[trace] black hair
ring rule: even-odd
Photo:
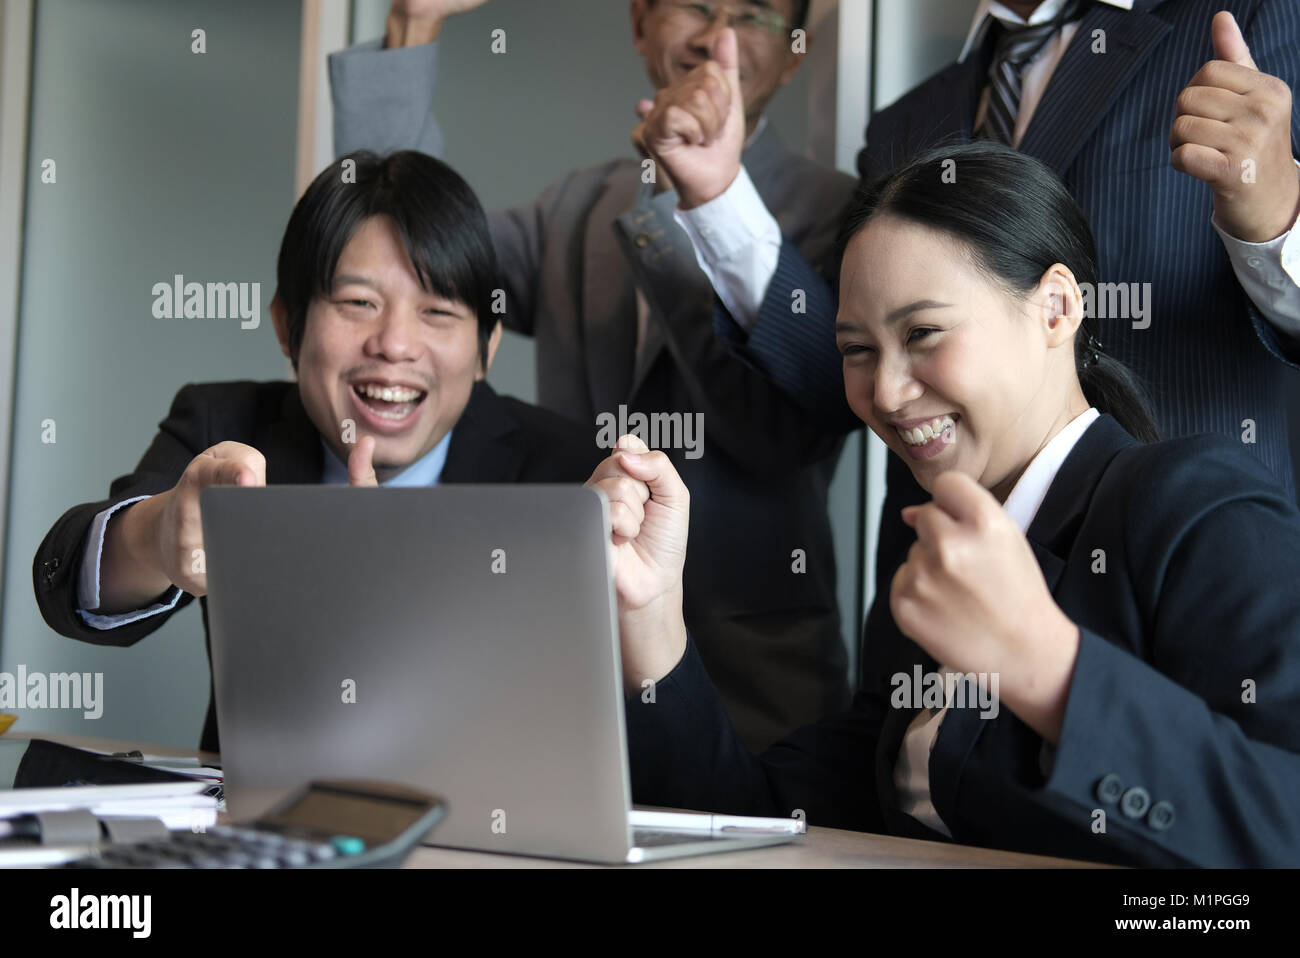
[[[811,0],[793,0],[793,12],[791,24],[791,29],[805,29],[810,11]],[[654,6],[656,0],[649,0],[649,5]]]
[[[875,216],[889,214],[939,231],[957,240],[969,251],[977,268],[1014,294],[1023,296],[1038,286],[1044,273],[1057,262],[1069,267],[1080,285],[1096,289],[1098,269],[1095,242],[1086,217],[1063,183],[1041,162],[995,141],[982,140],[939,146],[911,160],[859,191],[839,237],[840,260],[849,241]],[[1085,316],[1075,338],[1075,363],[1083,393],[1091,405],[1115,418],[1130,434],[1144,443],[1160,439],[1141,383],[1128,367],[1101,350],[1095,317]]]
[[[316,295],[329,295],[341,252],[361,225],[376,215],[391,219],[423,287],[428,292],[465,304],[477,316],[479,356],[486,368],[489,340],[498,318],[492,311],[494,293],[499,284],[497,261],[485,213],[469,185],[445,163],[417,151],[398,151],[385,156],[359,150],[335,161],[314,179],[292,211],[280,248],[277,267],[277,294],[287,313],[290,352],[295,368],[305,329],[308,306]]]

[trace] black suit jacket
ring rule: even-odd
[[[994,718],[981,718],[977,708],[948,709],[928,764],[933,803],[957,842],[1019,851],[1150,866],[1299,866],[1300,862],[1300,524],[1300,512],[1261,466],[1227,440],[1207,435],[1142,446],[1104,415],[1087,430],[1061,467],[1027,533],[1055,601],[1082,630],[1062,733],[1054,750],[1004,706]],[[866,645],[866,682],[846,715],[800,730],[756,758],[737,742],[693,648],[657,687],[654,705],[632,696],[627,703],[634,798],[640,802],[734,813],[787,816],[803,808],[809,823],[945,840],[899,810],[892,774],[903,736],[917,709],[891,707],[892,675],[937,669],[934,660],[898,630],[891,616]]]
[[[1137,0],[1130,12],[1097,2],[1090,6],[1046,89],[1019,148],[1059,174],[1088,217],[1097,241],[1100,283],[1151,283],[1149,327],[1136,330],[1128,318],[1099,317],[1100,338],[1108,353],[1131,366],[1146,387],[1163,437],[1213,432],[1242,441],[1246,420],[1254,421],[1254,441],[1242,446],[1263,462],[1286,491],[1295,492],[1288,438],[1286,378],[1300,359],[1300,345],[1283,338],[1252,305],[1237,282],[1222,242],[1211,225],[1212,195],[1207,185],[1172,169],[1168,139],[1178,94],[1212,54],[1209,23],[1220,8],[1234,13],[1259,67],[1300,90],[1300,5],[1293,0]],[[785,247],[752,335],[727,337],[745,358],[830,427],[851,432],[862,425],[845,403],[842,363],[832,329],[838,305],[831,288],[791,245]],[[874,180],[909,158],[944,141],[970,139],[989,60],[988,47],[937,73],[873,117],[857,164],[864,183]],[[890,454],[877,551],[876,593],[884,595],[914,536],[898,517],[905,506],[928,500],[901,459]],[[806,293],[808,316],[792,316],[789,305],[792,290]],[[1293,141],[1300,141],[1300,110],[1293,110]],[[1105,53],[1094,53],[1096,30],[1105,38]],[[881,621],[881,611],[873,607],[868,624]]]
[[[320,435],[301,403],[296,382],[239,382],[187,385],[179,391],[152,444],[133,473],[113,480],[107,500],[75,506],[59,517],[40,545],[32,568],[38,605],[47,624],[62,635],[101,645],[131,645],[153,632],[195,597],[184,592],[174,609],[109,630],[94,629],[78,613],[78,582],[85,539],[95,516],[120,501],[172,489],[194,456],[223,440],[251,445],[265,455],[267,484],[318,484],[324,471]],[[478,382],[453,432],[440,483],[584,482],[605,454],[594,445],[594,435],[557,415],[494,392],[485,382]],[[200,748],[219,752],[215,708],[210,697]],[[200,600],[210,661],[206,597]]]

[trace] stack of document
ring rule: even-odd
[[[208,793],[211,784],[202,778],[191,782],[176,782],[122,785],[75,786],[52,788],[27,788],[0,790],[0,818],[9,818],[28,813],[85,809],[98,817],[158,818],[168,830],[187,829],[198,831],[214,826],[217,820],[217,799]]]

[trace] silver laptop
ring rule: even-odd
[[[803,821],[632,811],[631,806],[617,622],[607,548],[609,525],[605,496],[584,486],[484,485],[368,489],[328,486],[210,488],[201,495],[213,671],[229,812],[239,821],[259,816],[290,791],[315,778],[361,777],[410,784],[446,797],[450,813],[430,837],[436,845],[615,864],[781,843],[804,831]]]

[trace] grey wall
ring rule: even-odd
[[[877,0],[874,69],[875,109],[881,109],[895,101],[904,93],[955,59],[969,31],[979,0]]]
[[[0,660],[2,670],[103,671],[105,707],[102,719],[86,722],[78,712],[20,711],[18,727],[127,738],[191,747],[197,742],[208,695],[208,676],[197,604],[131,649],[102,648],[60,637],[43,624],[33,597],[30,563],[52,521],[72,504],[104,498],[112,478],[132,471],[179,387],[189,381],[284,377],[285,365],[274,339],[266,306],[274,287],[274,257],[292,203],[300,22],[299,2],[248,0],[41,0],[36,8],[28,179]],[[242,330],[237,320],[155,320],[151,287],[179,273],[195,281],[261,282],[263,318],[258,329]],[[191,30],[206,30],[207,53],[191,54]],[[56,160],[57,183],[39,182],[44,158]],[[55,420],[55,443],[42,443],[42,421]]]

